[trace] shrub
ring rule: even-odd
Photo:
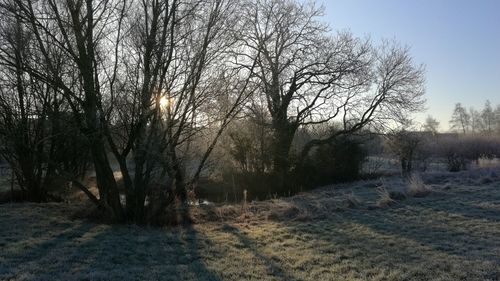
[[[426,171],[433,157],[437,156],[438,138],[433,132],[408,131],[402,130],[393,133],[385,135],[385,149],[397,158],[399,162],[402,174],[406,176],[410,174],[414,171]]]
[[[382,186],[383,187],[378,187],[377,190],[379,197],[376,204],[379,208],[384,208],[388,207],[392,205],[397,202],[395,200],[391,198],[390,192],[388,192],[386,188]]]
[[[457,153],[453,152],[447,155],[447,165],[448,171],[452,172],[456,172],[464,170],[466,170],[467,166],[467,162],[465,158],[461,155]]]
[[[415,174],[413,174],[408,178],[407,187],[407,193],[409,196],[416,197],[424,197],[430,194],[431,190],[426,186],[419,175]]]
[[[400,162],[401,170],[402,174],[406,175],[410,173],[413,169],[414,162],[417,156],[418,151],[421,146],[423,142],[423,138],[419,132],[414,132],[402,130],[388,135],[387,134],[388,140],[386,144],[390,151],[397,156]]]

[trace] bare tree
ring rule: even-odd
[[[468,132],[470,127],[471,117],[467,112],[467,110],[460,104],[462,103],[456,103],[454,111],[451,120],[449,121],[451,129],[460,131],[464,134]]]
[[[0,137],[2,141],[0,153],[9,163],[16,177],[19,188],[22,190],[24,199],[36,201],[44,201],[54,196],[48,193],[48,188],[55,178],[56,166],[61,166],[77,175],[81,175],[85,169],[87,162],[85,145],[79,140],[80,134],[71,128],[72,119],[65,116],[66,106],[62,98],[53,87],[37,79],[36,75],[25,70],[27,66],[39,72],[46,71],[46,66],[39,64],[39,60],[43,57],[38,50],[29,46],[36,44],[33,34],[22,17],[9,11],[18,11],[13,3],[5,1],[1,3],[1,11],[3,19],[0,29],[0,56],[2,77],[0,91]]]
[[[472,107],[469,108],[470,124],[470,132],[473,133],[480,133],[483,129],[483,123],[481,115],[477,110]]]
[[[440,124],[436,119],[429,115],[428,115],[425,121],[424,127],[424,130],[430,132],[435,135],[438,133],[438,129]]]
[[[114,19],[115,8],[110,7],[111,1],[94,2],[90,0],[84,1],[70,1],[64,2],[49,0],[45,1],[15,1],[16,10],[20,11],[18,15],[23,18],[27,26],[33,32],[37,47],[43,56],[42,62],[46,65],[46,71],[41,71],[25,66],[27,71],[58,90],[71,107],[79,128],[85,134],[93,160],[99,192],[99,199],[92,197],[91,193],[87,192],[94,202],[98,202],[100,207],[107,212],[109,216],[119,220],[124,219],[124,213],[120,201],[118,189],[109,161],[106,151],[104,128],[104,117],[102,111],[103,96],[99,53],[107,31],[104,27]],[[56,68],[57,63],[61,58],[65,59],[67,73]]]
[[[262,0],[257,2],[247,1],[243,12],[247,27],[241,37],[244,44],[245,56],[256,60],[255,74],[260,84],[260,91],[265,97],[267,107],[271,116],[274,135],[273,154],[273,162],[274,172],[284,180],[286,174],[290,167],[290,148],[298,128],[330,122],[340,122],[339,129],[330,135],[320,139],[314,139],[305,144],[299,153],[298,164],[302,161],[314,147],[332,142],[338,136],[352,133],[372,124],[385,124],[390,120],[400,119],[408,112],[418,110],[422,107],[423,84],[424,80],[422,67],[414,66],[408,49],[389,42],[375,50],[368,40],[361,40],[348,33],[340,33],[335,36],[330,36],[328,27],[318,20],[323,11],[310,2],[305,3],[289,0]]]
[[[116,107],[114,111],[119,124],[123,125],[125,129],[108,136],[110,145],[120,164],[128,199],[127,206],[137,219],[154,216],[176,197],[182,202],[186,202],[186,189],[194,187],[207,160],[223,131],[238,112],[251,91],[249,80],[251,72],[240,67],[234,67],[234,58],[227,50],[234,44],[235,2],[222,0],[213,1],[171,2],[156,2],[144,4],[141,14],[132,14],[126,23],[131,28],[130,37],[125,38],[130,47],[129,55],[122,59],[127,63],[124,71],[130,79],[119,82],[126,88],[115,93],[118,99],[125,101],[124,106]],[[148,210],[149,214],[144,213],[146,196],[151,201],[157,172],[167,176],[166,189],[159,197],[159,207]],[[194,138],[204,138],[207,144],[202,150],[197,160],[188,159],[190,149]],[[133,180],[128,170],[127,157],[132,150],[134,162]],[[185,165],[191,166],[189,175]]]
[[[495,121],[495,113],[489,100],[488,99],[485,103],[483,110],[481,112],[482,123],[484,126],[483,131],[488,134],[490,134],[494,131]]]
[[[402,175],[405,176],[410,176],[415,167],[415,162],[421,152],[422,145],[426,142],[424,136],[421,132],[415,131],[409,131],[404,129],[400,129],[392,132],[386,135],[387,139],[387,145],[389,149],[393,154],[397,156],[400,162]]]
[[[498,105],[497,105],[494,112],[495,116],[495,123],[496,133],[499,134],[500,134],[500,104]]]

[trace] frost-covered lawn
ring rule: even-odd
[[[500,280],[500,174],[497,170],[479,173],[441,174],[423,176],[426,183],[434,192],[425,198],[412,198],[401,200],[387,208],[373,208],[378,196],[376,187],[382,184],[389,190],[404,189],[403,183],[397,179],[379,180],[321,189],[287,199],[250,204],[244,215],[234,219],[225,219],[229,209],[220,208],[212,211],[216,219],[210,222],[201,222],[189,228],[164,229],[156,228],[144,228],[128,225],[109,226],[68,218],[72,210],[65,204],[0,204],[0,280],[319,280]],[[346,199],[353,194],[361,202],[349,208]]]

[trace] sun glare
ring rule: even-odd
[[[171,103],[169,98],[165,97],[161,97],[159,103],[160,101],[160,106],[163,108],[171,107],[170,106]]]

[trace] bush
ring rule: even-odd
[[[447,159],[447,167],[448,171],[453,172],[458,172],[464,170],[466,170],[467,164],[465,157],[459,154],[455,153],[451,152],[453,153],[449,153],[446,159]]]
[[[401,130],[387,135],[385,145],[389,152],[398,158],[401,169],[401,173],[406,176],[415,170],[425,171],[429,163],[432,153],[432,149],[435,144],[435,139],[434,134],[427,132],[421,132]]]
[[[379,199],[377,201],[376,205],[380,208],[385,208],[390,206],[396,203],[396,202],[391,196],[390,191],[389,193],[385,187],[379,187],[378,186],[377,191],[379,195]]]
[[[271,173],[267,168],[263,170],[252,168],[253,165],[245,166],[238,163],[232,167],[228,166],[220,171],[220,175],[211,179],[205,178],[201,180],[196,189],[196,197],[218,202],[228,201],[236,203],[242,201],[243,191],[247,190],[249,200],[266,199],[274,198],[278,196],[288,196],[322,185],[358,179],[366,154],[365,150],[360,139],[344,137],[338,139],[331,144],[319,147],[301,164],[294,167],[285,181],[285,185],[280,185],[278,178]],[[236,161],[236,154],[231,154]],[[294,159],[289,160],[294,164]],[[233,143],[236,138],[232,137]]]
[[[416,197],[424,197],[430,194],[431,190],[426,186],[419,175],[415,174],[412,174],[408,179],[407,193],[409,196]]]
[[[312,154],[294,173],[293,182],[301,184],[302,187],[309,188],[315,186],[348,181],[359,179],[362,166],[367,156],[366,151],[362,144],[362,140],[351,137],[343,137],[336,140],[331,144],[318,147]]]

